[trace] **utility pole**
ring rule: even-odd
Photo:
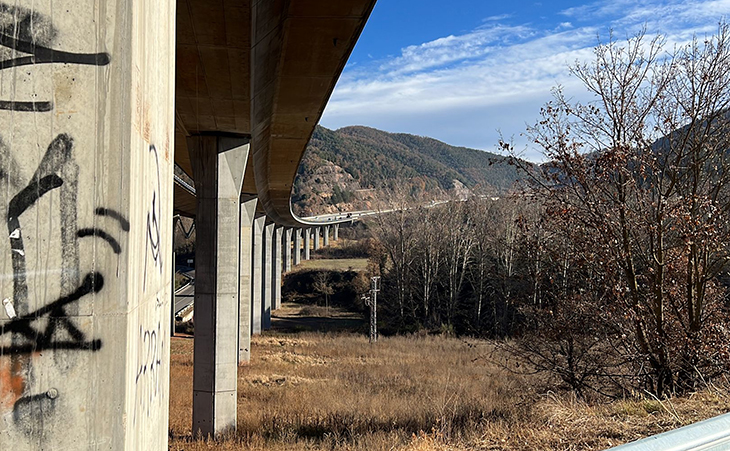
[[[362,298],[366,305],[370,307],[370,343],[374,343],[377,342],[378,335],[377,330],[377,293],[379,292],[378,283],[381,277],[377,276],[371,277],[371,284],[370,295],[363,295]]]

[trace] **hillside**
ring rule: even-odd
[[[519,178],[516,168],[508,164],[505,157],[479,150],[452,146],[434,139],[406,134],[396,134],[359,126],[346,127],[334,131],[318,126],[308,146],[295,182],[292,202],[295,213],[304,216],[328,212],[369,209],[378,190],[398,185],[407,187],[413,196],[426,200],[451,196],[463,197],[472,193],[502,194],[508,191]]]

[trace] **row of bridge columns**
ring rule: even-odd
[[[334,240],[338,234],[338,225],[306,228],[283,227],[256,213],[257,198],[239,198],[250,148],[249,138],[224,136],[196,136],[188,139],[198,199],[197,215],[196,272],[194,311],[195,328],[193,386],[193,434],[218,436],[235,430],[237,406],[237,367],[248,362],[251,355],[251,336],[271,328],[271,312],[281,307],[282,276],[303,260],[310,259],[311,234],[314,235],[314,250],[320,249],[320,233],[325,247],[329,242],[330,229],[334,229]]]

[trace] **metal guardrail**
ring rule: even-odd
[[[174,182],[176,183],[191,194],[194,195],[196,194],[196,191],[194,187],[189,184],[184,180],[180,177],[178,175],[174,174]]]
[[[680,428],[610,449],[610,451],[715,451],[730,450],[730,413],[729,413]]]

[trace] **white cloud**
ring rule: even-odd
[[[686,42],[695,33],[702,35],[712,33],[723,15],[730,15],[730,0],[638,2],[631,0],[618,0],[611,2],[598,2],[562,11],[570,20],[549,31],[528,25],[506,26],[487,19],[484,25],[468,33],[446,37],[403,49],[400,55],[389,60],[347,67],[326,109],[322,124],[330,129],[348,125],[367,125],[391,131],[431,136],[451,144],[492,150],[499,137],[498,128],[507,138],[514,136],[517,146],[526,146],[526,138],[520,136],[527,123],[534,123],[541,107],[550,97],[550,89],[557,84],[563,85],[569,96],[587,96],[576,81],[568,75],[568,65],[589,59],[600,34],[605,41],[610,27],[618,40],[634,34],[645,24],[650,35],[659,32],[667,35],[669,45]],[[525,156],[534,160],[541,158],[536,151],[528,149]]]
[[[500,14],[502,15],[497,15],[486,17],[488,18],[483,19],[483,22],[492,22],[505,20],[513,17],[513,15],[511,14]]]

